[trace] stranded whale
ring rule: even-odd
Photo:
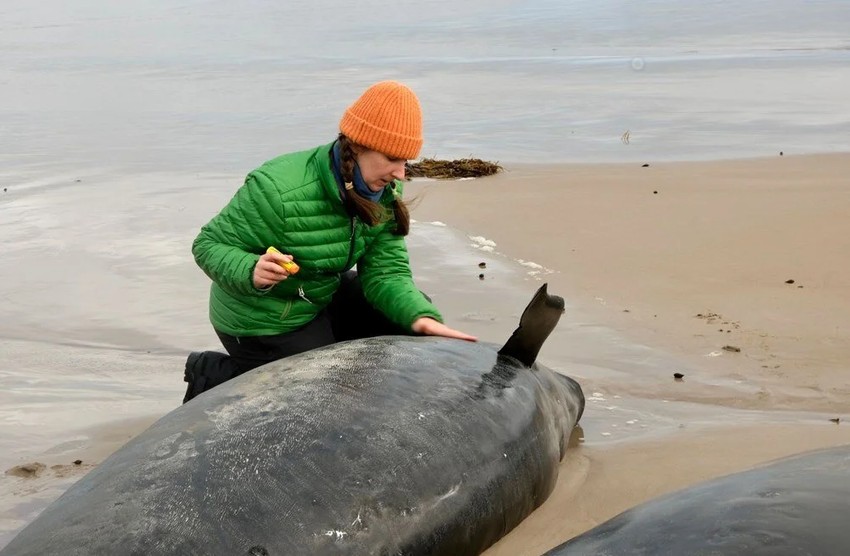
[[[0,551],[3,556],[110,554],[133,555],[452,554],[478,554],[507,533],[548,497],[557,479],[558,467],[571,433],[585,406],[579,384],[534,362],[538,351],[564,311],[563,299],[547,294],[544,284],[523,313],[519,327],[504,346],[429,337],[388,336],[339,343],[265,365],[205,393],[169,413],[82,478]]]
[[[600,555],[621,556],[651,555],[656,556],[702,555],[709,556],[753,556],[830,555],[847,554],[850,546],[850,523],[847,510],[850,497],[850,445],[790,457],[766,466],[716,479],[661,497],[633,508],[548,552],[546,556]]]

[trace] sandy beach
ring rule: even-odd
[[[594,364],[559,370],[578,378],[590,400],[584,427],[584,444],[566,457],[559,485],[547,503],[487,554],[538,554],[644,500],[705,479],[737,471],[789,454],[850,442],[850,430],[843,422],[850,407],[850,223],[849,154],[709,162],[535,167],[509,167],[501,175],[472,181],[416,184],[417,218],[436,218],[496,244],[494,249],[524,264],[572,303],[572,319],[614,331],[618,337],[667,354],[675,368],[657,364],[632,372],[598,372],[612,363],[594,344],[547,348],[576,357],[585,350]],[[634,438],[607,444],[612,426],[629,427],[616,410],[637,404],[655,428],[666,414],[679,424],[662,438]],[[697,402],[682,411],[669,409],[681,402]],[[685,375],[681,382],[672,378],[675,371]]]
[[[710,162],[534,166],[509,166],[497,176],[466,181],[412,181],[405,195],[414,199],[410,253],[419,285],[441,306],[449,323],[497,344],[507,338],[530,295],[542,282],[567,301],[568,311],[540,354],[539,361],[580,381],[588,399],[587,409],[550,500],[486,554],[536,555],[644,500],[683,486],[813,448],[850,443],[848,364],[850,360],[850,187],[850,155],[840,154]],[[7,307],[2,341],[7,388],[3,396],[4,470],[36,461],[46,466],[31,476],[0,475],[0,546],[84,473],[180,402],[182,360],[190,349],[217,347],[206,320],[206,283],[186,253],[196,229],[233,189],[233,176],[199,177],[179,190],[166,175],[111,184],[123,193],[108,200],[110,243],[97,244],[102,228],[62,223],[63,199],[75,199],[81,206],[97,190],[68,178],[68,186],[7,192],[3,208],[20,226],[2,229],[16,247],[8,249],[3,296],[18,302]],[[32,292],[44,285],[26,271],[37,259],[19,223],[41,224],[41,242],[52,240],[69,279],[45,298]],[[131,233],[144,223],[157,231],[140,237]],[[139,212],[139,200],[152,196],[158,201]],[[75,304],[58,303],[72,292]]]
[[[847,365],[850,360],[850,223],[846,217],[850,204],[850,156],[839,154],[703,163],[679,163],[510,168],[498,176],[453,184],[428,184],[413,190],[419,201],[416,214],[421,218],[438,218],[457,228],[495,241],[498,251],[535,262],[554,272],[545,277],[594,322],[603,322],[627,337],[677,355],[700,372],[683,384],[669,384],[670,373],[648,383],[629,385],[643,395],[710,401],[710,393],[693,391],[691,379],[713,381],[742,381],[759,389],[755,396],[713,400],[737,407],[848,411]],[[740,352],[723,350],[724,345],[740,348]]]

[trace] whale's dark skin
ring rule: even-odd
[[[559,463],[585,404],[579,384],[534,362],[539,349],[563,312],[563,299],[548,295],[543,285],[523,314],[519,328],[500,351],[497,345],[439,338],[390,336],[340,343],[268,364],[208,391],[173,411],[116,452],[59,498],[2,551],[2,555],[151,555],[440,554],[478,554],[507,533],[548,497],[557,479]]]
[[[787,458],[766,466],[703,483],[640,505],[548,552],[545,556],[681,556],[834,556],[850,554],[850,445]]]

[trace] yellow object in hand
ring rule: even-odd
[[[279,263],[289,274],[293,275],[300,271],[300,267],[293,261],[285,262]],[[278,250],[272,246],[267,248],[267,253],[274,253],[283,254]]]

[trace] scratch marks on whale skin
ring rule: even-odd
[[[193,435],[188,432],[184,431],[172,435],[162,440],[155,448],[153,455],[153,459],[162,461],[169,459],[179,453],[183,460],[187,460],[198,455]]]
[[[334,542],[348,542],[358,536],[358,532],[364,532],[369,530],[361,507],[350,525],[342,527],[333,527],[319,531],[316,535],[322,537],[327,537]],[[407,507],[400,510],[396,509],[401,518],[414,519],[423,512],[433,511],[442,504],[456,496],[461,491],[462,481],[453,485],[446,491],[436,495],[430,502],[418,507]],[[384,507],[381,511],[382,504],[378,504],[376,510],[370,511],[367,506],[367,517],[383,513],[389,508]]]
[[[460,489],[461,483],[455,485],[445,493],[439,496],[436,503],[444,502],[443,501],[453,496],[458,493]]]
[[[359,531],[363,531],[367,530],[362,518],[362,508],[358,510],[357,515],[349,526],[341,529],[333,528],[320,532],[319,535],[331,538],[335,542],[343,541],[347,536],[354,535]]]
[[[330,537],[334,537],[334,539],[338,541],[343,539],[348,533],[344,531],[338,530],[329,530],[324,533],[324,535]]]

